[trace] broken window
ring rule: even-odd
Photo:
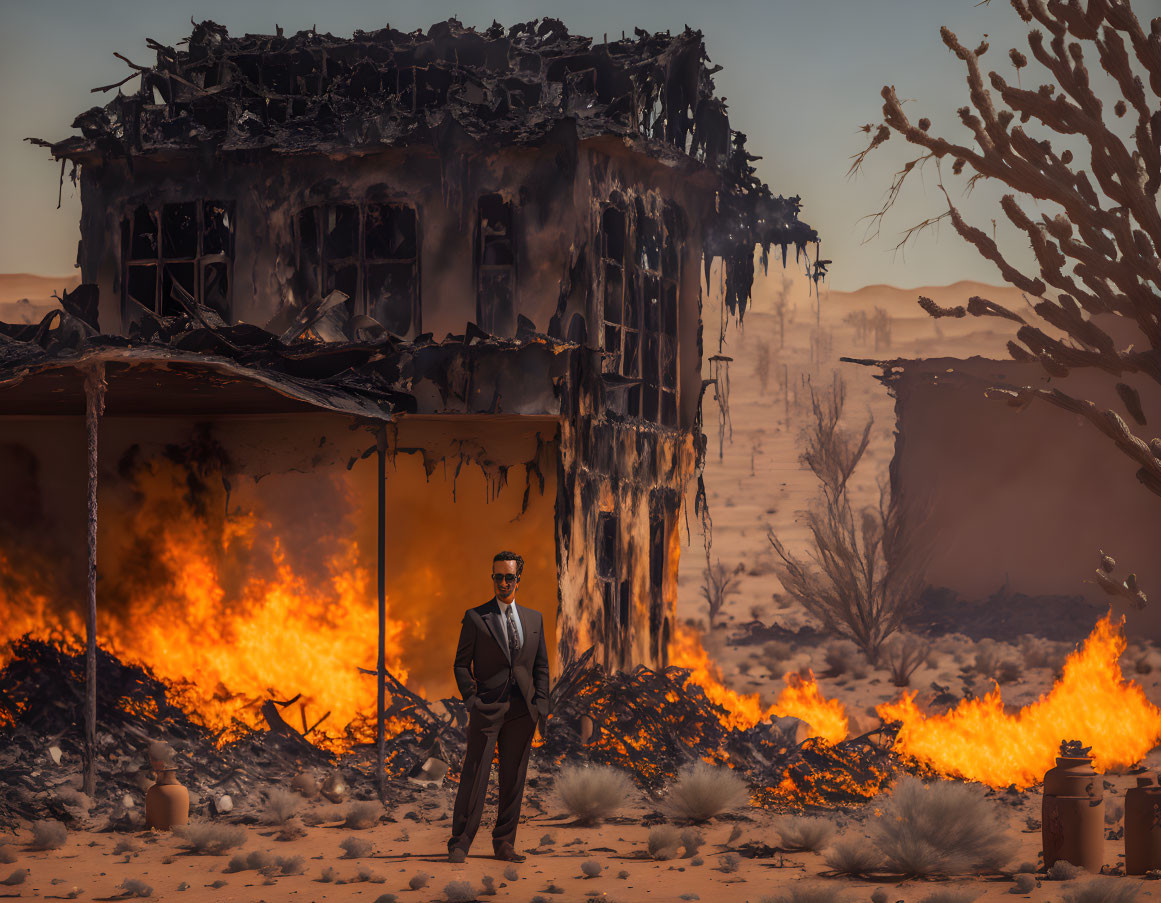
[[[476,267],[477,323],[484,330],[494,335],[511,336],[515,327],[515,254],[512,205],[496,193],[480,197],[478,204],[477,231],[475,255]]]
[[[628,380],[620,410],[625,414],[669,426],[677,426],[677,314],[678,308],[680,211],[668,204],[660,217],[648,212],[642,199],[635,204],[631,254],[625,212],[613,205],[602,212],[601,231],[604,319],[604,349],[607,353],[607,368]]]
[[[203,200],[163,204],[155,207],[140,205],[122,220],[122,246],[123,260],[122,299],[127,309],[130,300],[153,312],[166,317],[185,313],[176,287],[215,312],[226,322],[231,322],[231,281],[234,246],[233,203]],[[134,310],[126,309],[125,318],[133,320]]]
[[[308,298],[312,300],[325,297],[337,289],[349,297],[337,315],[343,329],[355,315],[369,315],[393,335],[408,338],[419,330],[419,284],[417,215],[413,207],[401,204],[375,203],[343,203],[302,209],[296,218],[297,268]]]

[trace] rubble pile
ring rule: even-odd
[[[890,751],[893,737],[888,728],[832,746],[813,739],[799,743],[778,724],[767,722],[746,730],[727,729],[725,714],[680,668],[611,673],[589,663],[591,651],[568,668],[552,688],[555,708],[546,739],[533,748],[532,768],[544,776],[566,762],[588,761],[623,768],[650,794],[660,794],[684,764],[703,759],[730,765],[749,781],[754,802],[766,808],[791,809],[856,805],[876,795],[895,774],[900,764]],[[346,726],[349,750],[340,755],[321,750],[279,716],[281,704],[271,699],[261,705],[269,730],[254,730],[235,722],[226,741],[190,719],[178,703],[181,687],[168,687],[139,666],[124,664],[106,650],[98,649],[97,795],[83,814],[105,830],[139,826],[140,813],[132,810],[150,781],[145,754],[153,740],[167,740],[175,749],[181,779],[204,807],[227,794],[250,800],[272,785],[288,787],[298,773],[338,769],[349,786],[351,798],[370,799],[376,796],[374,719]],[[80,818],[75,791],[59,791],[75,780],[81,755],[84,661],[83,652],[27,637],[14,643],[0,680],[0,784],[10,789],[0,800],[0,826],[10,828],[19,821],[50,816],[67,822]],[[388,793],[397,800],[414,796],[418,784],[443,779],[442,763],[450,764],[453,776],[463,755],[466,712],[459,698],[429,703],[388,676]]]

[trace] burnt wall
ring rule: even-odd
[[[995,385],[1052,386],[1111,410],[1124,411],[1107,376],[1075,370],[1064,379],[1048,378],[1038,366],[971,358],[907,361],[889,383],[896,397],[898,428],[891,483],[908,505],[907,531],[934,536],[928,583],[952,588],[969,600],[985,598],[1008,582],[1011,593],[1081,596],[1104,605],[1109,600],[1094,580],[1099,548],[1116,558],[1120,576],[1136,571],[1142,587],[1152,600],[1161,590],[1157,550],[1161,527],[1161,501],[1135,479],[1136,465],[1085,420],[1037,400],[1021,410],[984,396],[986,388]],[[1161,638],[1161,616],[1148,610],[1127,612],[1130,631]],[[1161,392],[1144,382],[1136,383],[1150,425],[1161,419]],[[1120,601],[1114,610],[1126,611]]]

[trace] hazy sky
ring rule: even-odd
[[[617,36],[637,26],[654,31],[691,26],[703,30],[710,59],[725,68],[714,76],[720,94],[728,99],[732,127],[748,134],[751,152],[763,155],[758,171],[777,193],[803,197],[802,217],[823,236],[823,256],[833,259],[831,287],[842,291],[881,282],[907,287],[969,279],[1000,282],[998,273],[948,228],[909,243],[904,257],[893,252],[900,230],[944,208],[931,171],[903,197],[878,239],[865,243],[863,217],[877,208],[905,149],[898,137],[872,159],[864,175],[848,181],[849,157],[866,142],[857,126],[880,120],[881,86],[894,83],[913,120],[926,115],[958,141],[965,137],[953,111],[967,102],[963,67],[940,42],[939,27],[947,24],[970,47],[986,32],[993,48],[985,61],[1009,76],[1008,47],[1026,48],[1023,26],[1007,2],[976,6],[974,0],[663,0],[486,0],[403,0],[391,3],[345,0],[321,4],[304,0],[100,0],[0,0],[0,162],[0,272],[71,273],[75,262],[80,198],[66,178],[62,207],[56,210],[59,168],[45,150],[22,142],[23,137],[64,138],[76,113],[109,100],[112,94],[90,94],[92,87],[117,81],[130,71],[112,54],[119,51],[135,62],[152,62],[145,38],[172,45],[190,34],[190,18],[218,20],[233,33],[273,33],[276,22],[288,33],[313,26],[340,36],[387,25],[410,31],[451,16],[482,29],[495,19],[506,25],[540,16],[560,17],[574,33]],[[964,209],[986,228],[998,191],[979,188]]]

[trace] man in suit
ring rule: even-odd
[[[453,811],[452,835],[448,843],[450,862],[464,862],[481,820],[494,752],[499,750],[499,798],[497,819],[493,834],[494,854],[500,860],[519,862],[525,859],[514,847],[532,738],[538,726],[543,737],[549,712],[549,668],[541,613],[533,609],[516,605],[515,598],[523,567],[522,556],[503,550],[495,555],[492,566],[494,598],[465,612],[454,664],[455,679],[469,713],[466,754]]]

